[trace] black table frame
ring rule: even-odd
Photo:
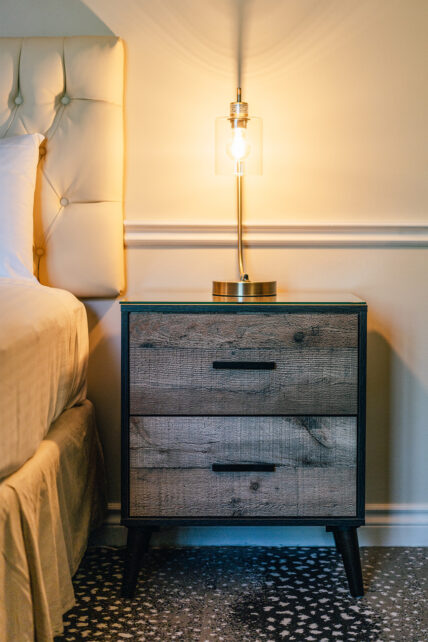
[[[143,558],[148,548],[152,532],[163,526],[298,526],[323,526],[333,534],[336,547],[342,557],[351,595],[355,597],[363,597],[364,591],[357,532],[357,528],[365,523],[365,454],[366,432],[366,363],[367,341],[367,307],[365,303],[339,304],[298,304],[282,303],[268,304],[247,302],[243,303],[147,303],[121,301],[121,389],[122,393],[121,414],[121,524],[128,528],[127,554],[125,563],[122,593],[123,597],[133,597]],[[178,518],[152,517],[137,518],[129,516],[129,333],[129,313],[134,312],[190,313],[213,314],[254,313],[255,309],[260,313],[323,313],[358,314],[358,398],[357,421],[357,491],[356,512],[355,517],[276,517],[266,518],[182,517]]]

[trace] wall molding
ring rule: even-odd
[[[332,248],[337,247],[374,248],[421,248],[428,247],[428,225],[339,225],[335,224],[315,225],[248,225],[244,226],[244,244],[249,247],[321,247]],[[178,248],[195,247],[236,247],[236,225],[205,224],[201,225],[183,224],[148,223],[138,220],[129,219],[124,221],[125,235],[125,246],[130,248],[141,247],[174,247]]]
[[[308,546],[333,545],[333,539],[320,527],[291,527],[189,527],[165,529],[154,535],[153,542],[154,546],[249,545],[304,545]],[[428,546],[428,504],[390,504],[366,504],[366,525],[359,529],[359,538],[361,546]],[[109,503],[107,516],[103,527],[91,537],[91,545],[102,545],[121,546],[126,543],[126,529],[120,525],[120,503]]]

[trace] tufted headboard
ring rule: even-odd
[[[0,38],[0,137],[39,132],[47,137],[41,148],[35,203],[34,244],[35,271],[41,283],[66,289],[81,297],[108,297],[117,295],[124,285],[123,231],[123,92],[124,54],[122,41],[115,37],[85,37],[41,38]]]

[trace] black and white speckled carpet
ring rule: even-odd
[[[187,642],[274,642],[278,641],[351,642],[385,641],[424,642],[428,641],[428,548],[371,548],[361,549],[366,596],[358,600],[350,597],[341,560],[334,548],[209,547],[198,548],[150,550],[141,573],[134,600],[121,599],[120,594],[124,551],[116,549],[92,549],[88,551],[74,580],[77,604],[65,617],[65,633],[58,641],[147,641],[166,642],[172,640]]]

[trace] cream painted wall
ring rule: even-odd
[[[247,222],[420,222],[426,217],[428,150],[423,134],[427,129],[428,87],[426,80],[428,7],[427,0],[244,0],[243,57],[243,91],[253,113],[264,118],[264,176],[247,179]],[[233,184],[228,178],[213,175],[213,130],[215,117],[227,114],[229,100],[234,100],[236,83],[237,0],[125,0],[87,0],[86,4],[116,33],[126,38],[128,53],[127,115],[128,138],[127,217],[150,221],[233,222]]]
[[[428,109],[427,62],[428,3],[424,0],[255,0],[247,2],[244,14],[243,89],[252,111],[264,119],[264,176],[247,179],[246,220],[253,223],[428,224]],[[153,223],[233,223],[233,181],[213,173],[213,124],[216,116],[225,114],[236,86],[236,3],[231,0],[86,0],[0,0],[0,35],[118,34],[125,40],[127,51],[126,127],[126,217]],[[369,307],[368,402],[368,501],[376,504],[427,505],[428,399],[428,248],[382,249],[252,249],[248,254],[249,270],[258,277],[277,278],[282,289],[350,291],[367,299]],[[111,501],[119,501],[120,367],[120,321],[117,301],[87,302],[91,334],[90,397],[94,400],[106,455]],[[143,288],[208,288],[212,278],[232,278],[236,261],[232,249],[133,248],[126,253],[129,291],[137,296]]]

